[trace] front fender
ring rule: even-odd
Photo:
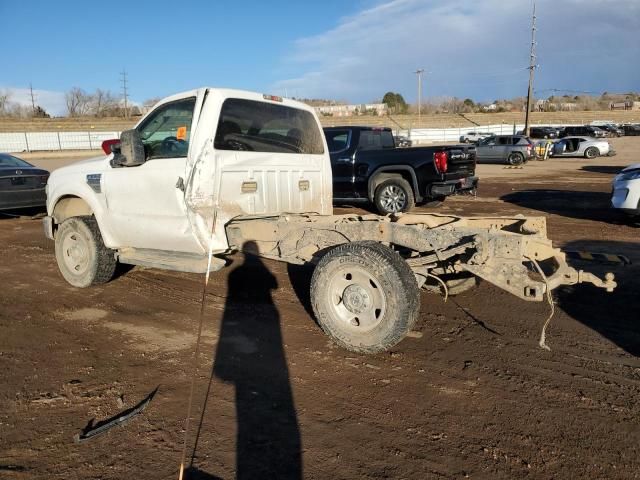
[[[47,212],[49,216],[53,217],[54,210],[59,201],[65,198],[74,197],[81,199],[88,205],[96,219],[106,247],[113,248],[117,247],[117,242],[111,231],[106,212],[106,200],[103,191],[97,192],[87,184],[86,178],[80,179],[75,177],[58,184],[49,184],[47,195]]]

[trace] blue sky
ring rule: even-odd
[[[14,101],[23,101],[30,81],[37,91],[38,101],[53,113],[62,114],[62,93],[76,85],[90,92],[98,88],[120,93],[119,71],[127,69],[131,98],[137,102],[204,85],[234,87],[291,96],[325,98],[359,102],[378,100],[388,89],[402,93],[409,102],[417,98],[415,68],[426,68],[423,97],[455,96],[486,100],[525,94],[532,0],[327,0],[312,2],[288,1],[167,1],[141,2],[17,1],[0,0],[4,51],[0,73],[0,90],[10,90]],[[535,85],[541,96],[550,96],[552,89],[617,92],[640,89],[640,0],[538,0],[538,68]]]

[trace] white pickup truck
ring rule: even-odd
[[[219,270],[226,264],[222,257],[237,250],[287,262],[316,264],[309,293],[319,326],[339,344],[353,351],[371,353],[388,349],[403,339],[417,319],[420,306],[419,288],[436,285],[450,295],[474,286],[480,277],[523,299],[540,301],[554,288],[586,281],[611,291],[616,285],[610,273],[602,280],[592,274],[574,270],[547,237],[544,217],[493,217],[471,218],[437,214],[357,215],[333,215],[331,169],[328,149],[317,117],[311,107],[289,99],[236,90],[202,88],[166,98],[157,104],[133,129],[122,133],[120,140],[103,144],[106,156],[73,164],[52,172],[47,185],[47,216],[44,220],[45,235],[55,241],[55,255],[63,277],[73,286],[86,287],[111,280],[117,262],[197,273]]]

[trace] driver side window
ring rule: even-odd
[[[161,158],[178,158],[187,156],[191,130],[191,126],[196,99],[193,97],[169,103],[161,106],[148,117],[138,128],[145,150],[146,159]]]

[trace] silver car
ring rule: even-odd
[[[588,137],[577,136],[573,137],[566,137],[554,143],[552,154],[553,157],[583,157],[590,159],[600,156],[614,156],[615,152],[607,140]]]
[[[511,165],[521,165],[534,157],[533,144],[529,138],[521,135],[495,135],[479,141],[476,147],[476,159],[477,163],[507,163]]]
[[[494,134],[487,132],[481,132],[471,131],[460,136],[459,141],[462,143],[476,143],[481,140],[488,137],[492,136]]]

